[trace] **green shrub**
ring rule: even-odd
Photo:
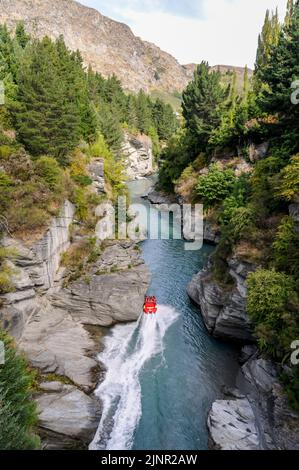
[[[299,155],[295,155],[291,160],[291,163],[282,170],[280,174],[280,180],[278,185],[276,194],[280,197],[289,201],[291,201],[295,195],[299,193]]]
[[[295,220],[290,216],[286,216],[282,221],[280,225],[276,234],[275,240],[273,244],[273,252],[274,264],[276,268],[289,274],[291,274],[299,278],[299,234],[296,233],[295,228]]]
[[[47,184],[52,191],[57,191],[62,189],[63,175],[62,169],[60,167],[56,159],[47,156],[43,156],[38,159],[35,166],[36,170],[36,174],[42,178]]]
[[[11,279],[13,274],[13,271],[4,260],[2,262],[0,257],[0,294],[5,294],[14,290],[14,287]]]
[[[13,185],[13,182],[11,178],[4,171],[0,170],[0,190],[2,190],[2,188],[8,188]]]
[[[200,176],[198,184],[196,190],[198,195],[207,207],[210,207],[221,201],[226,198],[233,188],[236,181],[235,173],[231,170],[223,170],[219,169],[217,165],[212,165],[209,169],[209,174]]]
[[[5,160],[9,158],[13,151],[13,150],[10,146],[6,145],[0,145],[0,160]]]
[[[39,439],[34,433],[34,427],[37,423],[38,416],[36,409],[36,405],[32,398],[32,394],[35,378],[34,374],[30,371],[24,358],[18,354],[13,342],[6,333],[0,330],[0,341],[4,342],[5,348],[5,364],[0,366],[0,450],[26,450],[39,448],[40,444]]]
[[[92,180],[89,176],[85,175],[75,175],[77,176],[73,176],[72,179],[81,186],[86,187],[91,185],[92,184]]]
[[[247,309],[250,318],[254,324],[259,346],[261,351],[276,359],[282,360],[286,354],[290,354],[290,346],[293,341],[299,338],[298,300],[298,296],[295,290],[295,282],[291,277],[279,272],[268,270],[261,269],[249,275],[247,281],[248,286]]]

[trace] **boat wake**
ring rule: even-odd
[[[99,360],[103,363],[107,370],[105,378],[96,390],[96,394],[101,400],[103,404],[103,410],[101,420],[96,434],[90,446],[90,450],[131,450],[133,443],[134,433],[140,419],[142,411],[141,404],[141,387],[139,379],[140,372],[148,360],[157,355],[161,355],[161,365],[163,361],[163,341],[166,331],[177,320],[178,315],[173,308],[166,306],[159,306],[158,315],[142,315],[136,324],[119,325],[113,328],[112,334],[106,337],[104,350],[99,356]]]

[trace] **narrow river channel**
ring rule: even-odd
[[[91,445],[91,449],[124,450],[132,449],[153,450],[203,450],[208,448],[208,437],[206,421],[208,411],[214,399],[221,397],[222,385],[233,386],[238,367],[236,351],[227,345],[213,339],[206,331],[199,311],[190,301],[186,292],[186,286],[194,274],[202,269],[213,249],[206,244],[200,251],[184,251],[184,240],[147,240],[141,243],[142,255],[152,274],[152,279],[148,294],[157,296],[159,307],[158,314],[154,317],[147,317],[140,312],[140,319],[135,323],[115,326],[106,337],[104,350],[98,358],[106,366],[107,372],[103,382],[98,386],[97,393],[103,403],[103,413],[97,434]],[[131,182],[129,188],[133,202],[148,206],[149,202],[141,198],[152,183],[150,179]],[[174,226],[174,231],[181,228]]]

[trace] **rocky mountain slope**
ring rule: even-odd
[[[14,28],[19,21],[24,21],[27,31],[39,38],[47,35],[53,39],[58,38],[63,33],[67,46],[72,50],[80,50],[86,66],[91,65],[94,70],[100,72],[106,77],[113,74],[117,75],[126,89],[136,91],[143,89],[148,92],[155,90],[171,93],[177,91],[181,92],[192,78],[196,64],[180,65],[176,59],[153,44],[136,37],[128,26],[104,16],[96,10],[82,5],[73,0],[0,0],[0,23],[6,23],[10,28]],[[219,69],[223,73],[236,70],[239,78],[242,82],[244,71],[243,67],[215,66],[214,69]]]
[[[106,77],[114,73],[120,78],[125,88],[136,91],[142,88],[148,91],[152,89],[159,89],[169,92],[183,89],[188,81],[184,68],[170,55],[164,52],[154,45],[143,41],[134,35],[128,26],[101,15],[98,11],[84,6],[72,0],[0,0],[0,23],[7,23],[10,28],[15,27],[16,23],[23,20],[28,31],[35,36],[40,37],[47,35],[54,39],[63,34],[68,47],[73,50],[80,49],[86,65],[91,65],[93,69],[100,72]]]

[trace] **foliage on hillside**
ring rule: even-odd
[[[210,73],[208,63],[202,63],[195,72],[194,78],[183,94],[183,113],[185,120],[183,127],[177,132],[161,155],[160,184],[166,190],[176,189],[195,200],[204,204],[207,215],[220,225],[222,236],[214,256],[214,276],[220,282],[232,286],[234,281],[229,274],[227,260],[233,253],[262,267],[248,278],[248,312],[255,324],[257,340],[263,353],[278,361],[286,360],[290,355],[292,342],[299,339],[299,245],[298,222],[289,213],[289,203],[299,204],[299,170],[298,163],[299,141],[299,106],[291,103],[292,83],[299,78],[298,52],[299,48],[299,1],[289,0],[287,14],[283,24],[279,23],[277,12],[267,12],[263,29],[259,39],[255,73],[251,82],[245,73],[242,95],[238,93],[234,76],[228,87],[223,85],[217,72]],[[298,369],[294,368],[286,381],[293,406],[299,407]],[[250,148],[265,142],[269,145],[266,155],[251,157]],[[243,160],[244,171],[231,166],[237,156]]]

